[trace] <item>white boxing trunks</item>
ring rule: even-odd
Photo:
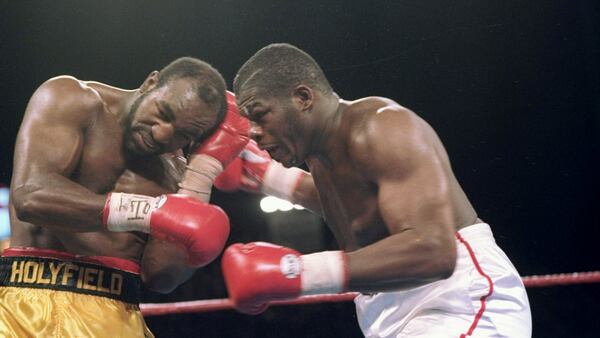
[[[411,290],[358,296],[355,301],[359,324],[366,337],[429,337],[508,337],[512,338],[531,337],[532,331],[531,313],[525,288],[517,271],[505,254],[496,244],[488,224],[480,223],[463,228],[456,233],[457,259],[455,270],[450,278],[422,286]]]

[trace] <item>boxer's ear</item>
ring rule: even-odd
[[[155,70],[156,71],[152,71],[144,81],[140,87],[140,92],[144,93],[149,91],[153,89],[157,84],[159,79],[159,72]]]
[[[292,95],[292,100],[297,104],[301,111],[309,110],[313,107],[314,94],[313,90],[309,87],[305,85],[299,85],[294,88]]]

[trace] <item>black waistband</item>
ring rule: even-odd
[[[132,273],[91,263],[39,257],[16,256],[12,257],[0,257],[0,286],[39,288],[66,291],[104,297],[138,305],[140,300],[141,286],[139,275]]]

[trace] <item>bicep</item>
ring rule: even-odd
[[[393,174],[382,174],[378,181],[378,203],[379,209],[390,233],[398,233],[410,229],[422,231],[433,232],[440,230],[452,232],[452,212],[448,189],[448,181],[443,169],[433,165],[422,163],[400,177]]]
[[[17,181],[24,180],[36,175],[42,175],[48,173],[56,173],[68,177],[73,171],[81,155],[82,143],[82,132],[69,126],[52,124],[45,123],[41,121],[36,121],[28,124],[19,134],[15,151],[15,172],[17,176]]]
[[[434,233],[439,230],[445,233],[453,227],[453,220],[450,195],[450,180],[443,156],[440,152],[435,134],[427,124],[408,110],[385,112],[373,123],[369,141],[370,171],[371,177],[378,187],[378,205],[382,216],[390,233],[397,233],[410,229],[416,229]]]

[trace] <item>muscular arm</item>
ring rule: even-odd
[[[184,251],[173,243],[148,236],[141,261],[141,278],[146,287],[156,292],[169,293],[192,276],[195,270],[187,266],[186,262],[188,258]],[[142,163],[138,162],[133,170],[143,171],[144,175],[127,169],[119,179],[115,187],[115,192],[120,192],[140,194],[151,196],[173,193],[177,190],[177,182],[180,178],[185,165],[177,154],[165,154],[155,159],[148,159],[151,163]],[[148,171],[149,167],[154,170]]]
[[[311,174],[299,168],[286,168],[280,163],[272,159],[268,152],[260,149],[253,139],[246,146],[236,159],[217,177],[214,183],[216,188],[225,191],[234,191],[239,189],[249,192],[270,195],[301,205],[317,214],[322,214],[318,192]]]
[[[378,186],[378,208],[391,236],[348,254],[349,274],[349,289],[363,292],[397,290],[416,287],[430,282],[449,277],[454,270],[456,255],[454,236],[455,227],[449,191],[449,170],[441,144],[432,129],[423,121],[412,113],[400,107],[381,112],[369,122],[366,149],[369,155],[369,163],[363,163],[367,173]]]
[[[83,89],[78,81],[72,78],[61,77],[50,80],[42,85],[33,95],[28,105],[16,142],[13,178],[11,185],[11,199],[18,218],[26,222],[43,225],[52,229],[83,232],[102,230],[101,215],[106,196],[96,194],[70,179],[81,157],[85,130],[93,123],[95,116],[102,110],[102,102],[89,90]]]
[[[185,262],[188,258],[185,252],[178,247],[173,243],[149,237],[144,250],[141,263],[141,277],[146,287],[154,291],[162,293],[169,293],[192,276],[196,269],[188,267]]]

